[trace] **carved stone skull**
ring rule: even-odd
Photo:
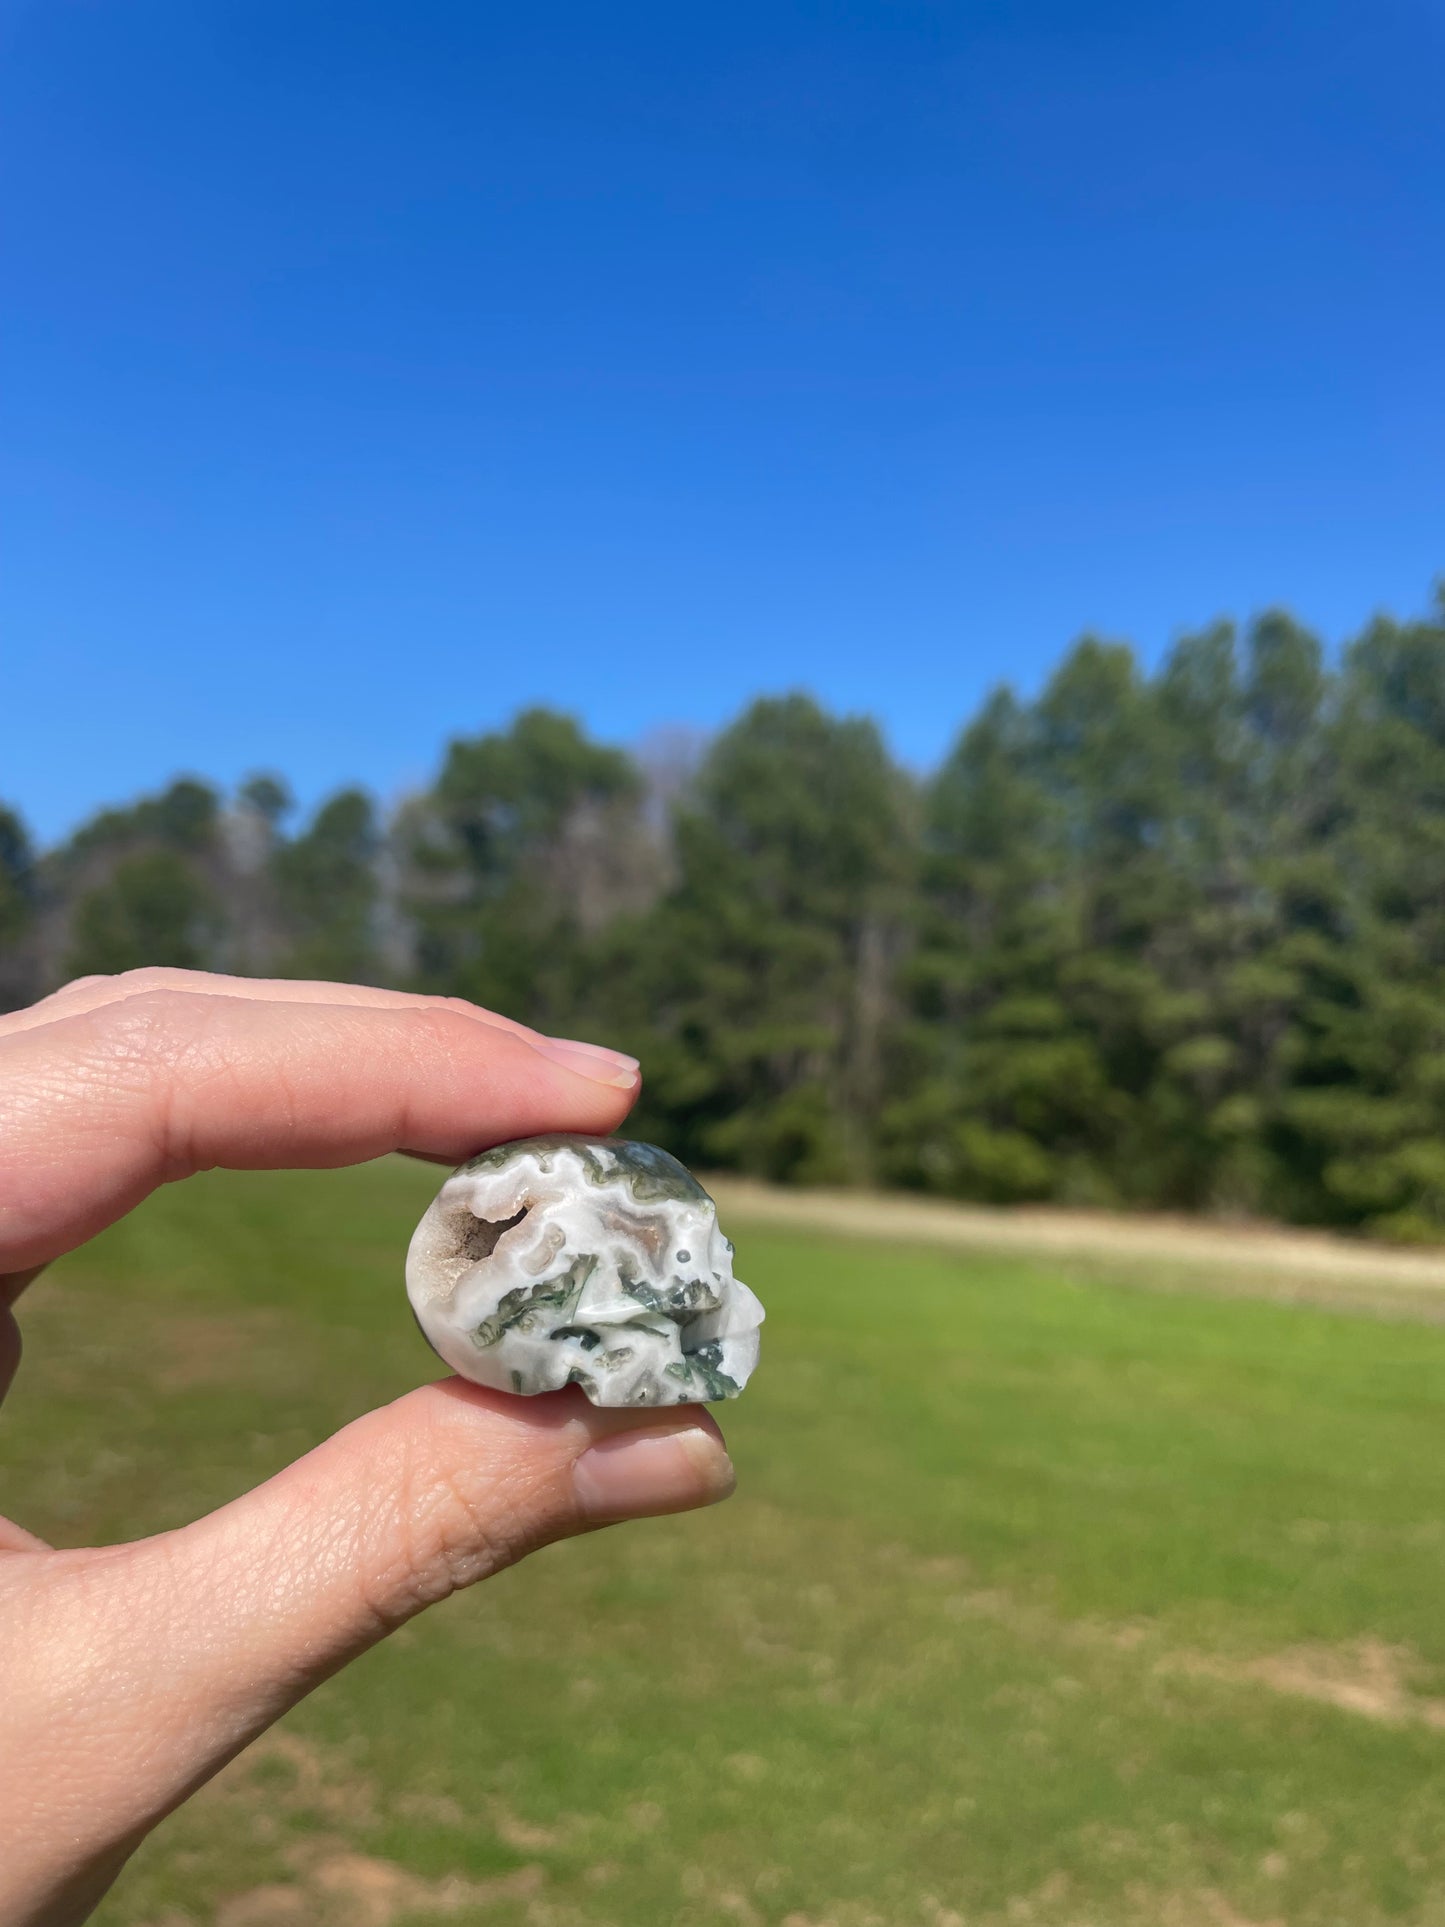
[[[499,1389],[532,1395],[576,1383],[601,1406],[663,1405],[735,1398],[757,1363],[763,1308],[752,1292],[731,1274],[732,1246],[718,1228],[714,1202],[684,1167],[657,1147],[636,1142],[557,1135],[518,1141],[473,1158],[447,1181],[413,1234],[406,1267],[408,1293],[423,1333],[440,1356],[465,1378]]]

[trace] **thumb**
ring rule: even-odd
[[[279,1690],[288,1701],[423,1608],[556,1540],[596,1526],[697,1507],[725,1497],[732,1490],[732,1469],[715,1422],[698,1406],[646,1411],[596,1409],[576,1389],[524,1400],[451,1378],[422,1388],[354,1422],[261,1487],[183,1531],[132,1549],[140,1565],[150,1553],[165,1565],[168,1599],[158,1610],[173,1641],[194,1631],[198,1678],[213,1706],[232,1698],[244,1714],[256,1700],[268,1714]]]
[[[14,1554],[0,1563],[0,1588],[29,1593],[19,1621],[42,1651],[7,1684],[7,1720],[19,1714],[28,1785],[49,1790],[27,1834],[43,1861],[48,1839],[73,1872],[77,1837],[93,1839],[97,1857],[109,1862],[312,1686],[424,1607],[559,1538],[616,1521],[701,1507],[729,1494],[733,1475],[717,1426],[699,1406],[641,1412],[594,1409],[575,1389],[523,1401],[451,1379],[420,1389],[358,1420],[244,1498],[175,1533],[99,1552]],[[11,1820],[25,1787],[3,1788]],[[69,1789],[58,1812],[55,1788]]]

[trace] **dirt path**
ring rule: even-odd
[[[1311,1232],[1252,1226],[1231,1226],[1167,1216],[1131,1216],[1034,1207],[1011,1209],[967,1205],[901,1194],[787,1189],[729,1176],[705,1179],[726,1219],[805,1227],[846,1235],[974,1249],[982,1248],[1212,1270],[1254,1275],[1370,1291],[1387,1288],[1390,1296],[1421,1294],[1445,1302],[1445,1249],[1407,1250]]]

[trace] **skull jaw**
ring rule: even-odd
[[[758,1362],[759,1336],[756,1328],[717,1339],[696,1338],[689,1350],[690,1334],[675,1329],[669,1341],[629,1326],[588,1328],[594,1345],[564,1329],[562,1333],[510,1331],[497,1345],[478,1346],[473,1335],[418,1312],[418,1322],[425,1338],[440,1358],[462,1377],[496,1390],[523,1395],[543,1394],[576,1383],[592,1403],[607,1408],[645,1407],[714,1402],[737,1397]]]

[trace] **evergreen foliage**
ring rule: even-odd
[[[1085,637],[1030,703],[1005,688],[991,696],[926,782],[898,769],[870,721],[833,718],[804,694],[759,701],[713,741],[686,780],[589,740],[571,718],[534,708],[501,731],[452,741],[434,784],[383,819],[364,791],[342,790],[290,834],[290,791],[271,773],[251,777],[229,802],[195,778],[94,818],[61,847],[39,857],[17,815],[0,808],[0,1006],[24,1003],[69,975],[163,963],[401,984],[471,998],[560,1034],[598,1035],[644,1057],[648,1081],[637,1125],[690,1160],[806,1182],[886,1181],[960,1197],[1262,1213],[1413,1238],[1445,1237],[1445,599],[1430,617],[1374,623],[1332,666],[1311,634],[1282,612],[1184,637],[1150,676],[1126,647]]]

